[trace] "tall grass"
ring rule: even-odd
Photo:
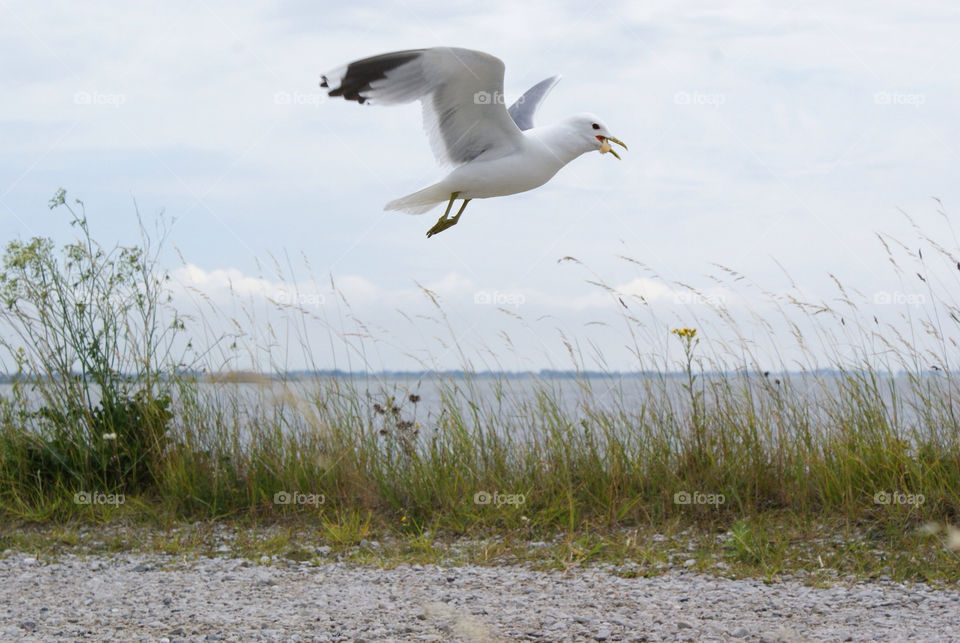
[[[160,478],[171,418],[171,393],[177,384],[177,365],[168,358],[172,337],[183,324],[174,316],[167,327],[161,320],[166,293],[146,236],[144,247],[103,247],[93,239],[82,203],[68,204],[63,189],[50,202],[51,209],[64,208],[79,237],[58,252],[48,238],[9,242],[3,257],[0,278],[0,348],[10,360],[4,364],[12,375],[12,394],[0,407],[3,429],[0,435],[0,458],[5,498],[15,507],[27,507],[42,499],[84,489],[139,492],[155,487]]]
[[[239,381],[201,377],[174,349],[190,318],[169,308],[166,281],[147,236],[143,248],[104,248],[93,240],[83,208],[68,207],[62,191],[53,204],[66,209],[80,239],[59,251],[46,239],[10,242],[3,260],[0,346],[12,361],[13,389],[0,408],[0,513],[12,517],[60,520],[102,514],[111,509],[76,503],[74,493],[93,490],[127,494],[127,514],[189,519],[235,517],[269,521],[291,516],[328,522],[339,515],[411,532],[439,528],[458,533],[507,529],[533,534],[681,521],[733,527],[746,517],[782,512],[901,529],[927,521],[957,522],[960,511],[960,440],[952,336],[931,320],[918,321],[940,349],[939,354],[857,320],[856,305],[839,284],[844,313],[825,302],[780,301],[778,309],[800,348],[836,357],[827,373],[820,361],[781,363],[778,373],[764,372],[755,345],[746,339],[720,344],[705,342],[705,327],[676,329],[624,306],[624,321],[633,337],[638,376],[591,375],[574,339],[569,342],[573,378],[482,376],[464,362],[464,374],[430,377],[442,402],[425,415],[418,395],[392,380],[370,390],[370,379],[342,376],[293,379],[268,367]],[[330,338],[361,358],[374,338],[363,327],[332,329]],[[641,337],[653,331],[684,353],[680,363],[671,363]],[[746,338],[744,330],[719,303],[713,312],[729,334]],[[958,320],[956,304],[938,299],[932,309],[947,320]],[[834,324],[843,315],[845,353],[825,320]],[[957,262],[956,252],[928,239],[944,261]],[[283,311],[297,320],[311,313],[286,304]],[[428,292],[438,308],[437,324],[446,324],[441,304]],[[235,340],[257,341],[256,333]]]

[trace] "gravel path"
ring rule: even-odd
[[[727,641],[960,640],[960,592],[888,583],[817,589],[790,581],[768,585],[756,580],[728,580],[677,571],[657,578],[622,579],[596,570],[578,570],[569,574],[537,572],[515,567],[469,567],[403,566],[390,570],[334,563],[315,565],[301,563],[258,565],[237,558],[178,559],[156,555],[66,556],[47,564],[20,552],[0,558],[0,640],[337,641],[591,641]]]

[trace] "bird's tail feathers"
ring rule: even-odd
[[[385,210],[390,210],[401,211],[410,214],[422,214],[445,202],[450,198],[450,194],[438,184],[436,184],[387,203],[384,207]]]

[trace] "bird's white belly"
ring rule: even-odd
[[[562,165],[554,159],[538,154],[518,154],[487,161],[474,161],[459,167],[449,174],[442,182],[451,192],[459,192],[458,198],[471,199],[505,196],[530,190],[542,185],[555,175]]]

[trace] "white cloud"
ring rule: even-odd
[[[178,283],[189,289],[195,289],[213,297],[232,295],[243,297],[251,295],[267,296],[276,291],[281,285],[272,283],[264,279],[245,276],[237,269],[232,268],[207,271],[193,264],[188,264],[171,272],[171,277]]]

